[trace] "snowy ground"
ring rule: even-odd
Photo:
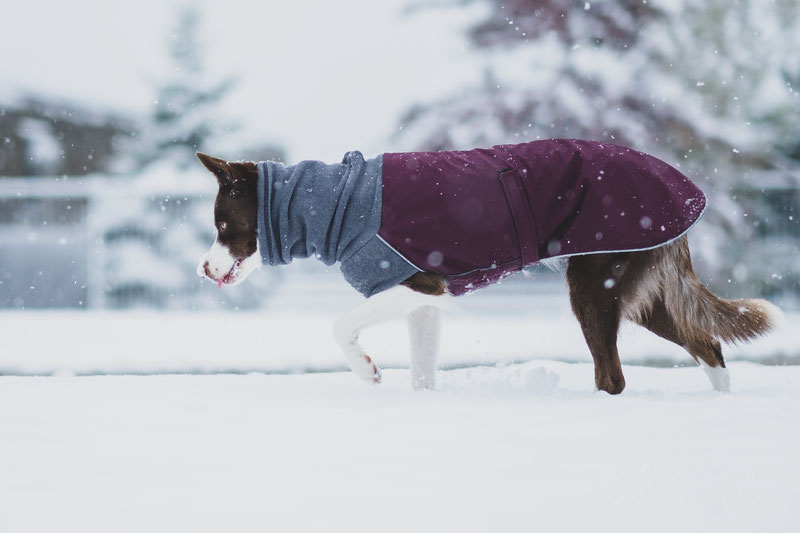
[[[0,350],[0,375],[64,375],[176,373],[289,373],[346,370],[344,360],[332,337],[331,326],[337,315],[363,299],[345,284],[322,279],[317,286],[311,277],[275,296],[271,308],[261,312],[178,313],[135,312],[0,312],[0,329],[4,338]],[[592,361],[578,325],[571,312],[562,280],[551,283],[511,283],[493,286],[468,297],[453,300],[457,311],[445,315],[440,363],[444,369],[480,364],[489,365],[545,359],[572,362]],[[800,363],[799,312],[789,312],[776,332],[747,345],[724,347],[727,361],[749,361],[773,364]],[[619,345],[622,363],[667,366],[695,364],[685,351],[637,326],[623,325]],[[403,320],[368,328],[363,335],[363,346],[384,369],[408,367],[408,344]]]
[[[411,392],[403,323],[388,324],[366,331],[363,345],[385,370],[383,384],[370,388],[346,371],[330,333],[330,322],[351,296],[333,296],[318,305],[295,291],[272,310],[258,313],[47,312],[0,313],[0,532],[357,531],[793,531],[800,474],[800,367],[757,364],[798,361],[800,314],[790,313],[776,334],[749,345],[725,349],[732,371],[732,395],[715,394],[699,369],[683,351],[638,328],[625,328],[619,341],[628,387],[619,398],[594,391],[591,358],[559,288],[532,301],[502,296],[522,289],[513,285],[460,301],[464,311],[445,317],[439,391],[422,393]]]
[[[747,363],[733,363],[734,391],[730,396],[711,392],[700,369],[625,367],[629,388],[618,398],[593,391],[591,365],[540,361],[526,364],[453,370],[441,373],[439,392],[412,393],[407,370],[388,370],[380,387],[363,385],[350,374],[272,375],[36,377],[0,377],[0,532],[283,531],[794,531],[800,464],[796,457],[800,440],[800,367],[770,367]]]

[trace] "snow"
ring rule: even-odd
[[[455,301],[461,310],[444,314],[438,391],[412,392],[406,327],[402,320],[366,330],[362,340],[367,352],[383,369],[383,384],[369,387],[348,371],[330,330],[335,316],[361,298],[341,282],[341,293],[325,280],[306,279],[275,293],[271,307],[261,312],[0,312],[4,335],[0,363],[0,532],[252,531],[574,531],[779,531],[791,520],[800,464],[794,457],[800,443],[800,366],[764,366],[748,361],[796,360],[800,314],[790,312],[774,335],[747,345],[724,348],[731,372],[731,395],[714,392],[706,376],[684,351],[638,328],[623,328],[619,344],[628,388],[617,398],[595,391],[590,357],[561,285],[504,283]],[[637,363],[660,364],[669,368],[630,366]]]
[[[250,372],[287,373],[346,370],[345,360],[333,338],[332,327],[337,315],[360,301],[360,297],[345,286],[341,292],[322,286],[331,292],[321,297],[295,290],[274,295],[274,305],[265,311],[215,312],[70,312],[48,311],[0,313],[4,331],[3,350],[0,354],[0,374],[34,375],[111,373],[116,374]],[[503,298],[503,291],[452,300],[458,311],[443,314],[440,366],[446,368],[552,359],[570,362],[591,362],[591,358],[576,320],[572,317],[566,296],[558,292],[529,301],[524,298]],[[800,351],[795,334],[800,327],[800,313],[788,313],[773,334],[748,344],[723,347],[725,360],[764,362],[773,364],[794,363],[800,360]],[[622,326],[618,346],[623,363],[665,366],[696,364],[684,350],[636,326],[628,324]],[[408,343],[405,322],[399,320],[367,328],[360,339],[368,354],[383,368],[403,368],[408,366]],[[735,388],[737,377],[734,373],[731,378]]]
[[[733,363],[733,395],[712,392],[698,368],[656,369],[627,366],[628,388],[619,398],[593,391],[591,365],[541,361],[526,364],[443,371],[438,392],[410,392],[408,370],[388,370],[380,387],[364,385],[349,374],[271,375],[40,377],[0,377],[0,530],[9,532],[270,531],[656,531],[787,531],[794,520],[799,461],[800,368]],[[556,375],[561,379],[551,393],[540,376]]]
[[[37,162],[41,164],[45,172],[53,172],[50,170],[54,164],[62,155],[61,147],[53,137],[51,126],[48,122],[42,120],[32,119],[22,119],[17,127],[17,133],[27,141],[31,145],[30,150]]]

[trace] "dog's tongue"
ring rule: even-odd
[[[218,281],[218,288],[222,288],[224,283],[229,282],[233,279],[235,269],[240,265],[240,261],[236,261],[228,273],[220,279]]]

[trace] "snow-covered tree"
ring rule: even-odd
[[[798,164],[785,155],[800,132],[800,100],[788,73],[800,72],[800,54],[800,5],[792,1],[730,0],[543,0],[467,0],[452,3],[452,8],[479,1],[489,9],[487,17],[467,30],[468,40],[480,51],[475,62],[485,72],[483,83],[437,101],[415,105],[405,116],[396,141],[399,149],[449,149],[557,137],[580,137],[619,143],[658,155],[692,177],[710,197],[711,209],[693,239],[705,278],[728,294],[750,291],[755,283],[765,293],[799,288],[800,262],[796,261],[800,236],[793,232],[785,192],[797,189]],[[770,237],[769,226],[781,227],[778,239]]]
[[[251,309],[261,306],[281,273],[254,276],[242,285],[219,291],[215,285],[196,276],[196,269],[199,259],[210,248],[215,236],[213,221],[213,204],[216,187],[214,178],[203,169],[176,176],[172,165],[152,165],[121,189],[120,182],[104,184],[92,214],[93,226],[100,229],[96,260],[103,271],[101,278],[104,286],[93,288],[100,293],[94,295],[94,305],[110,308],[145,307],[163,309]]]
[[[261,304],[264,292],[251,290],[253,283],[270,285],[268,279],[248,280],[249,287],[238,287],[222,292],[215,291],[212,283],[204,283],[195,273],[197,261],[214,240],[213,216],[214,178],[204,170],[196,159],[195,151],[213,149],[206,146],[215,135],[228,130],[216,117],[220,101],[233,85],[231,78],[220,82],[208,80],[203,63],[199,31],[200,16],[194,9],[184,9],[179,12],[175,31],[170,36],[168,51],[173,67],[168,76],[159,84],[151,115],[143,123],[131,151],[135,172],[126,178],[126,194],[106,194],[94,214],[93,223],[98,228],[102,251],[99,258],[103,272],[102,294],[94,296],[106,307],[207,308],[253,308]],[[281,155],[280,147],[262,147],[270,156]]]
[[[194,153],[206,149],[207,141],[224,129],[229,130],[231,126],[220,124],[215,112],[220,102],[235,84],[232,77],[221,81],[209,79],[204,66],[203,47],[198,34],[200,21],[200,14],[194,8],[184,8],[178,12],[176,27],[168,42],[168,50],[171,66],[169,74],[159,82],[151,113],[141,131],[136,152],[137,163],[144,166],[158,159],[169,159],[179,166],[195,164]]]

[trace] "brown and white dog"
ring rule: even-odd
[[[596,388],[611,394],[620,394],[626,386],[616,345],[620,320],[629,320],[686,349],[705,371],[714,389],[726,392],[730,391],[730,377],[723,358],[721,342],[745,341],[766,333],[773,327],[780,311],[768,302],[756,299],[726,300],[713,295],[694,275],[686,235],[660,246],[647,250],[571,256],[567,258],[566,276],[572,308],[579,322],[594,361]],[[358,341],[360,331],[366,326],[398,316],[406,316],[411,342],[411,382],[416,389],[434,388],[440,325],[440,310],[448,304],[446,277],[433,272],[419,271],[396,286],[377,293],[336,320],[333,331],[351,369],[364,380],[374,383],[380,382],[380,372],[372,358],[364,352]],[[214,208],[217,237],[209,252],[199,261],[198,274],[222,285],[237,285],[262,264],[258,234],[258,165],[252,162],[231,162],[199,153],[197,158],[217,177],[219,189]]]

